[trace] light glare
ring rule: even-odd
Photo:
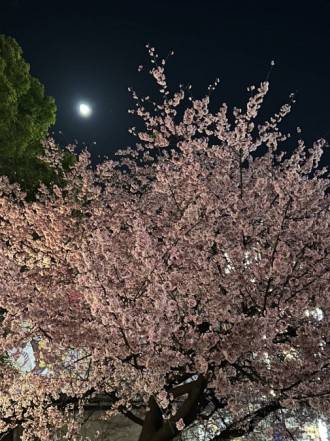
[[[87,104],[85,103],[81,103],[79,106],[79,112],[81,116],[85,117],[89,117],[91,115],[92,111],[91,107]]]

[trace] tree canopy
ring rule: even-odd
[[[0,338],[1,351],[5,353],[35,338],[44,339],[48,376],[41,376],[32,371],[24,374],[8,362],[0,366],[1,384],[0,419],[2,432],[20,423],[24,429],[24,440],[51,440],[55,429],[65,425],[70,433],[76,433],[83,406],[101,392],[110,402],[109,416],[121,412],[142,425],[140,441],[170,440],[181,431],[202,427],[214,441],[228,440],[253,434],[254,439],[267,440],[263,426],[281,419],[285,431],[292,436],[302,427],[298,422],[320,417],[330,419],[329,288],[330,208],[328,171],[317,168],[327,141],[319,139],[308,150],[300,137],[291,155],[280,150],[280,144],[288,137],[279,130],[280,121],[290,112],[292,103],[285,105],[267,121],[257,125],[258,112],[269,87],[268,81],[261,83],[250,96],[245,110],[234,108],[234,123],[230,124],[225,103],[214,114],[209,110],[210,92],[203,99],[193,99],[184,87],[174,93],[169,92],[164,71],[165,60],[158,64],[153,49],[149,50],[154,64],[150,72],[159,86],[161,97],[159,104],[135,95],[138,104],[132,112],[143,118],[145,131],[131,130],[139,139],[135,147],[119,152],[119,159],[105,161],[93,171],[88,151],[83,151],[66,174],[64,187],[41,188],[35,201],[27,202],[18,188],[1,177],[0,220],[1,297],[0,306],[5,311]],[[50,163],[60,166],[62,154],[49,139],[46,155]]]
[[[30,74],[30,67],[23,57],[22,49],[14,38],[0,34],[0,175],[7,175],[11,182],[19,182],[29,195],[33,195],[41,182],[49,183],[53,177],[52,171],[37,157],[43,153],[42,140],[46,138],[49,128],[55,123],[56,107],[54,98],[45,95],[44,87],[39,80]]]

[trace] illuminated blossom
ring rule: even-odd
[[[269,86],[268,81],[251,88],[246,110],[234,108],[232,124],[224,102],[214,114],[209,108],[209,95],[195,101],[189,94],[190,87],[168,94],[164,63],[158,66],[155,49],[148,47],[153,66],[150,73],[162,91],[160,103],[144,102],[133,92],[137,107],[133,112],[145,123],[140,132],[132,131],[139,141],[136,146],[119,152],[117,161],[105,161],[93,169],[88,151],[76,155],[77,160],[69,171],[61,170],[62,156],[51,139],[45,142],[46,161],[65,177],[63,187],[50,190],[42,185],[35,202],[26,202],[24,193],[4,177],[0,178],[0,261],[1,353],[13,358],[0,364],[0,429],[4,431],[19,424],[23,425],[25,441],[55,439],[55,431],[65,426],[73,438],[83,419],[83,405],[96,395],[105,394],[111,402],[109,417],[121,412],[130,417],[136,412],[146,415],[140,441],[157,439],[170,440],[182,430],[214,416],[227,424],[218,428],[220,440],[253,434],[258,439],[258,427],[273,418],[282,418],[283,413],[304,422],[318,415],[329,416],[330,302],[330,207],[328,171],[318,169],[326,142],[320,138],[308,150],[301,139],[291,154],[283,154],[278,146],[289,138],[277,126],[290,111],[292,100],[264,123],[256,120]],[[50,370],[42,376],[35,370],[22,372],[17,369],[15,348],[24,348],[32,341],[44,341],[39,362]]]

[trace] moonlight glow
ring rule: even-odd
[[[90,106],[86,103],[80,103],[78,107],[80,116],[87,118],[88,117],[92,114],[92,110]]]

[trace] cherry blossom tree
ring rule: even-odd
[[[4,312],[1,324],[0,346],[2,355],[36,338],[43,339],[48,376],[33,371],[22,373],[9,361],[1,363],[0,429],[3,433],[20,424],[24,428],[23,440],[50,440],[62,426],[73,436],[77,436],[84,409],[99,393],[108,398],[108,416],[121,412],[142,426],[140,441],[164,441],[203,426],[213,441],[229,440],[242,436],[259,436],[261,428],[275,420],[329,418],[330,408],[329,293],[330,250],[329,179],[327,170],[318,166],[327,141],[320,139],[308,149],[299,137],[296,148],[289,154],[279,147],[290,136],[279,131],[279,124],[292,108],[293,98],[264,123],[256,124],[258,113],[269,87],[268,81],[248,89],[251,93],[245,110],[234,108],[232,123],[228,117],[225,103],[214,113],[209,108],[210,96],[218,82],[210,86],[204,99],[190,97],[189,87],[180,86],[178,93],[170,93],[164,71],[166,60],[159,60],[153,48],[149,48],[152,64],[150,72],[159,87],[161,99],[158,103],[132,92],[137,105],[130,112],[143,119],[144,129],[130,129],[139,138],[135,147],[118,152],[118,160],[106,160],[93,170],[88,151],[77,154],[77,161],[66,174],[63,188],[54,187],[52,192],[42,185],[35,201],[27,202],[20,188],[1,177],[0,217],[1,307]],[[44,160],[61,172],[61,154],[49,139]],[[294,440],[295,432],[285,425],[288,437]]]

